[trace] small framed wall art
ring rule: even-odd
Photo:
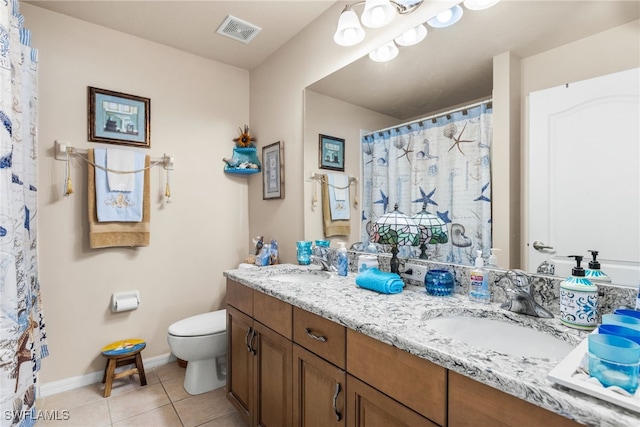
[[[338,171],[344,171],[345,167],[344,163],[345,157],[345,140],[321,134],[319,134],[319,168]]]
[[[284,199],[284,150],[282,141],[279,141],[262,148],[263,184],[263,200],[270,199]]]
[[[150,99],[108,90],[100,89],[93,87],[88,87],[88,141],[127,145],[146,148],[150,148]]]

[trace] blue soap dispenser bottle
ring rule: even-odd
[[[346,247],[344,242],[338,242],[339,247],[337,250],[337,269],[338,275],[343,276],[347,276],[348,272],[348,256]]]
[[[488,275],[486,270],[484,267],[484,261],[482,257],[482,251],[478,249],[474,267],[470,272],[469,295],[470,300],[483,303],[490,303],[491,297],[488,281]]]
[[[594,250],[588,250],[592,255],[592,259],[593,260],[589,261],[588,267],[585,271],[585,277],[592,281],[607,283],[611,283],[610,277],[601,270],[601,265],[597,258],[599,252]]]
[[[568,257],[576,259],[576,265],[572,270],[572,275],[560,283],[560,319],[563,324],[569,327],[585,330],[592,330],[597,326],[598,310],[598,288],[590,280],[585,277],[585,271],[580,265],[582,261],[583,257],[578,255],[572,255]]]

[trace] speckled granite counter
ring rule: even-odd
[[[443,315],[471,315],[505,320],[545,331],[575,346],[583,340],[587,333],[565,327],[556,319],[541,320],[503,310],[495,303],[487,305],[470,302],[464,295],[458,294],[445,298],[428,296],[422,286],[407,285],[401,294],[385,295],[359,288],[355,282],[356,274],[351,273],[345,278],[329,272],[329,278],[321,282],[292,283],[270,280],[271,276],[288,271],[299,271],[302,267],[294,265],[282,265],[255,269],[226,270],[225,276],[247,286],[387,343],[546,409],[591,426],[640,426],[640,414],[547,381],[547,375],[559,360],[508,355],[472,346],[445,337],[425,327],[426,319]]]

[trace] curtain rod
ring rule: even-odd
[[[393,129],[398,129],[405,126],[415,123],[421,122],[429,120],[434,120],[438,118],[446,116],[456,112],[472,108],[483,104],[489,102],[489,103],[493,102],[491,97],[465,106],[457,107],[448,111],[438,113],[419,119],[414,120],[382,129],[367,133],[362,137],[366,137],[380,132],[384,132]]]

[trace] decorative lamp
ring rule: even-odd
[[[427,21],[428,25],[434,28],[445,28],[453,25],[461,19],[463,14],[463,10],[461,6],[456,5],[451,8],[443,11]]]
[[[410,218],[398,211],[398,206],[396,202],[393,211],[381,216],[375,223],[372,228],[371,241],[377,243],[393,245],[391,250],[392,256],[390,264],[392,274],[393,273],[399,274],[399,261],[397,257],[398,250],[398,246],[418,246],[420,242],[420,231],[418,225]]]
[[[427,250],[427,244],[442,244],[448,242],[448,235],[446,223],[435,215],[426,211],[426,203],[424,203],[421,211],[412,216],[411,219],[418,225],[420,232],[420,245],[421,253],[419,257],[421,259],[427,259],[426,248]]]
[[[364,10],[361,18],[362,24],[369,28],[378,28],[389,24],[395,17],[397,13],[396,7],[388,0],[366,0]]]

